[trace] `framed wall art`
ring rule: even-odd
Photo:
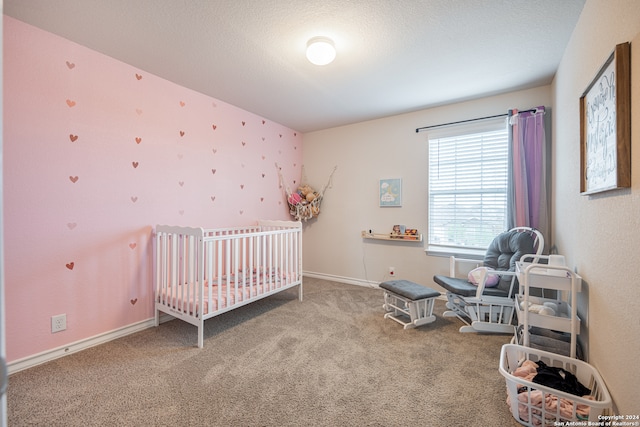
[[[631,140],[630,61],[630,43],[622,43],[617,46],[580,98],[580,193],[586,195],[631,186]]]
[[[379,203],[380,207],[397,207],[402,206],[402,178],[395,178],[393,179],[381,179],[379,183]]]

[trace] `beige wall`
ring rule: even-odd
[[[637,393],[637,386],[640,382],[640,368],[636,359],[640,353],[640,287],[638,280],[640,264],[640,36],[640,0],[588,0],[565,53],[553,84],[553,108],[554,207],[553,211],[555,240],[560,252],[566,254],[568,261],[583,277],[586,288],[579,301],[580,314],[584,321],[582,339],[588,338],[588,361],[598,369],[608,386],[620,414],[640,414],[640,400]],[[616,45],[627,41],[632,41],[632,188],[590,196],[580,196],[579,125],[579,98]]]
[[[303,140],[303,155],[306,174],[310,183],[318,187],[323,185],[334,166],[338,166],[333,181],[333,187],[326,191],[319,219],[305,223],[304,242],[304,269],[306,273],[359,284],[388,280],[388,267],[395,267],[397,276],[435,287],[431,276],[448,272],[448,258],[426,256],[423,245],[363,240],[360,234],[362,230],[389,233],[394,224],[403,224],[424,234],[427,228],[428,171],[427,166],[427,133],[415,133],[416,128],[426,126],[505,113],[510,108],[524,109],[541,105],[550,106],[552,98],[550,85],[539,88],[431,109],[305,134]],[[384,178],[403,178],[403,206],[380,208],[378,202],[378,182]]]
[[[309,274],[358,284],[375,283],[388,279],[387,268],[394,265],[398,276],[431,286],[433,273],[447,273],[447,258],[427,256],[421,245],[364,241],[360,236],[360,230],[388,231],[393,224],[400,223],[425,232],[427,225],[427,152],[426,135],[414,133],[417,127],[503,113],[509,108],[527,108],[538,105],[552,106],[552,242],[583,277],[585,286],[578,303],[583,324],[581,336],[589,362],[600,371],[612,395],[618,414],[640,414],[640,405],[636,389],[640,381],[640,369],[636,360],[640,350],[640,286],[637,282],[640,260],[640,39],[640,0],[588,0],[564,56],[552,86],[518,92],[305,134],[303,142],[306,174],[312,184],[322,186],[334,166],[338,166],[331,188],[326,192],[320,219],[305,224],[304,245],[304,269]],[[616,44],[632,39],[632,188],[593,196],[579,195],[579,98]],[[377,183],[380,178],[403,177],[404,206],[400,208],[379,208],[377,200]]]

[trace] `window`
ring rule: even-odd
[[[494,237],[506,229],[508,170],[508,133],[506,119],[501,119],[437,130],[429,133],[429,199],[428,238],[429,250],[452,253],[462,250],[486,249]]]

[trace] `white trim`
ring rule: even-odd
[[[444,257],[448,257],[452,256],[476,259],[482,261],[486,253],[486,249],[461,248],[462,247],[451,247],[436,245],[427,245],[424,249],[427,255]]]
[[[379,282],[367,281],[360,279],[350,278],[322,273],[315,272],[303,271],[303,276],[308,277],[348,284],[360,286],[368,287],[376,289],[383,289],[379,287]],[[445,301],[447,300],[446,295],[440,291],[441,295],[435,298]]]
[[[333,275],[322,273],[306,271],[303,271],[303,276],[307,277],[320,279],[325,280],[338,282],[348,284],[374,288],[379,288],[379,282],[369,281],[365,280]]]
[[[8,363],[8,373],[9,375],[74,353],[126,336],[155,326],[154,317],[146,320],[129,325],[85,339],[74,342],[67,345],[49,350]],[[161,323],[174,319],[169,315],[162,315],[160,321]]]

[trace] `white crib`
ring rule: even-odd
[[[298,299],[302,301],[302,222],[262,220],[255,226],[214,229],[160,225],[156,226],[155,249],[155,325],[158,326],[161,311],[198,327],[198,347],[202,348],[204,343],[203,329],[205,320],[260,299],[293,287],[298,287]]]

